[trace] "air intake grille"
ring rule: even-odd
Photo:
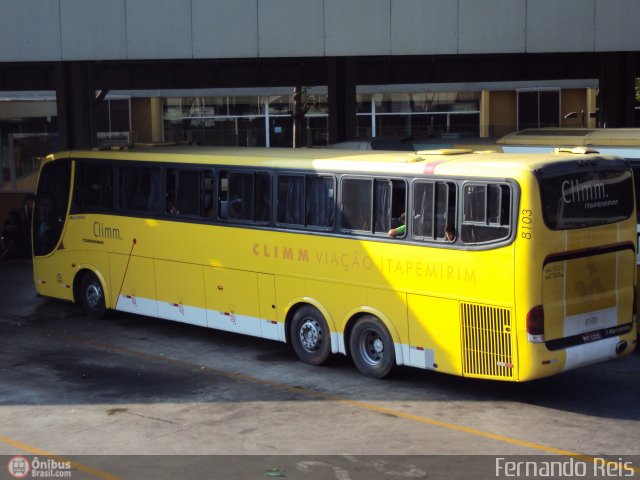
[[[511,379],[514,375],[514,369],[511,338],[511,317],[509,309],[488,306],[476,304],[461,303],[462,336],[463,346],[463,375],[488,378]]]

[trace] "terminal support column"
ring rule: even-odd
[[[353,59],[342,57],[329,58],[327,65],[329,116],[329,143],[331,144],[344,141],[353,140],[357,137],[356,124],[356,87],[355,80],[354,63]]]
[[[601,59],[599,86],[599,126],[609,128],[632,127],[634,123],[634,78],[639,75],[638,64],[640,57],[636,52],[614,52],[612,53],[603,53]]]
[[[90,148],[95,144],[95,126],[93,116],[95,100],[95,92],[91,64],[90,62],[78,61],[74,62],[61,62],[55,65],[55,78],[57,109],[61,149]]]

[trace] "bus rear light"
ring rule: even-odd
[[[544,313],[542,305],[534,306],[527,314],[526,323],[528,341],[532,343],[544,343]]]

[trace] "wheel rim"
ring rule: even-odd
[[[94,283],[92,283],[87,286],[85,293],[87,304],[90,308],[94,309],[98,308],[101,304],[102,298],[102,294],[100,286]]]
[[[384,342],[381,336],[375,330],[369,329],[360,336],[360,345],[363,359],[368,365],[375,366],[379,365],[384,360]]]
[[[322,342],[323,335],[322,334],[322,329],[318,321],[312,318],[306,318],[301,326],[299,330],[299,336],[300,342],[304,349],[310,352],[314,352],[318,350]]]

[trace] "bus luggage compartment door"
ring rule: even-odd
[[[154,260],[156,283],[158,317],[166,319],[203,326],[207,325],[203,279],[203,267],[199,265],[163,260]]]
[[[219,267],[205,267],[204,272],[207,312],[207,327],[261,337],[261,332],[258,287],[258,277],[256,273]]]
[[[158,315],[156,296],[156,290],[153,260],[148,258],[111,253],[109,257],[109,261],[112,290],[112,304],[116,310],[157,317]]]

